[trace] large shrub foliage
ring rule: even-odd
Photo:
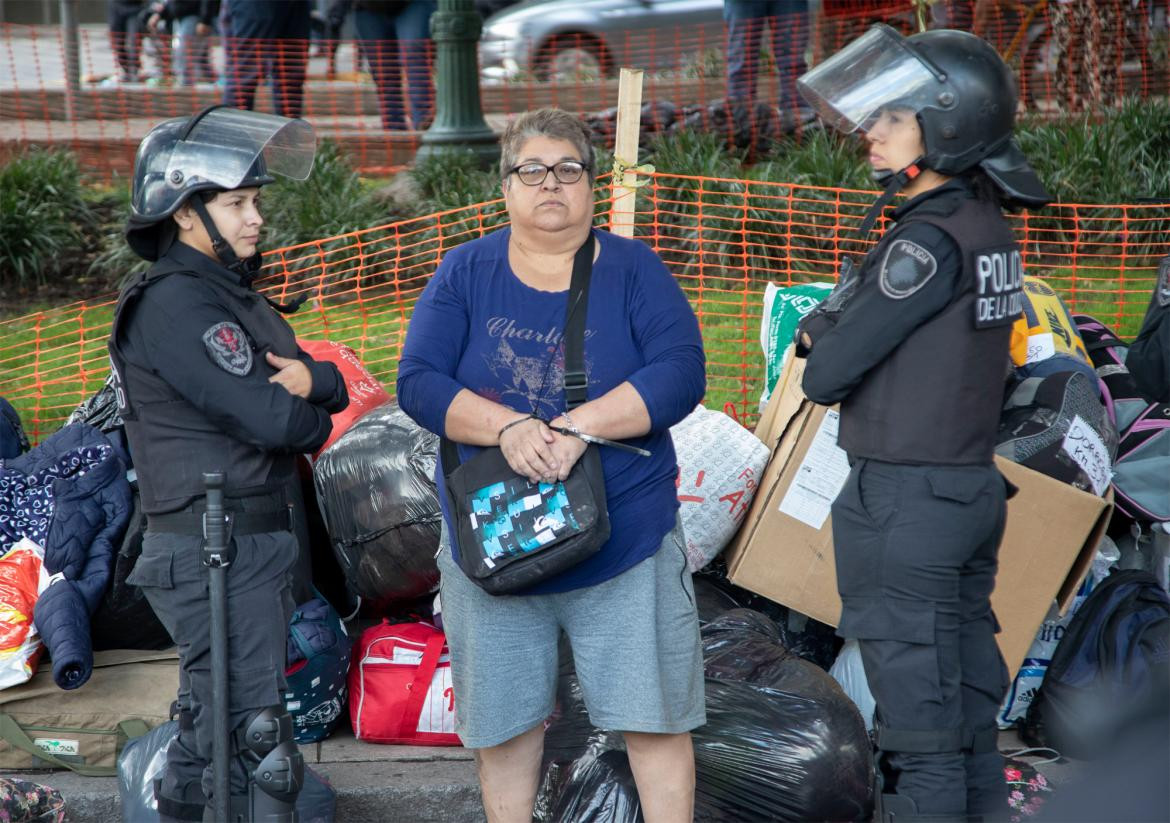
[[[82,178],[75,158],[70,152],[33,147],[22,152],[0,168],[0,286],[29,287],[44,283],[83,251],[85,231],[92,221],[91,210],[85,199]]]

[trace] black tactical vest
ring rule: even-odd
[[[992,461],[1009,359],[1010,326],[1022,309],[1022,263],[1012,232],[997,205],[973,199],[955,199],[951,213],[919,208],[900,216],[898,227],[915,220],[931,223],[953,238],[959,248],[963,268],[950,304],[904,340],[887,359],[870,371],[842,405],[838,443],[851,455],[884,461],[917,464],[986,464]],[[877,277],[884,247],[898,234],[896,226],[864,261],[862,277]]]
[[[165,371],[156,371],[128,351],[125,331],[130,327],[144,291],[167,276],[193,276],[225,306],[226,318],[234,320],[246,331],[253,352],[272,351],[283,357],[295,358],[298,350],[293,330],[264,299],[232,273],[208,259],[205,266],[181,262],[167,255],[122,289],[115,312],[109,348],[115,390],[132,457],[144,511],[148,514],[161,514],[181,509],[204,494],[203,472],[220,471],[226,474],[226,497],[237,498],[283,490],[295,472],[295,456],[265,451],[232,436],[206,417],[168,383]],[[256,354],[257,368],[265,368],[262,354]]]

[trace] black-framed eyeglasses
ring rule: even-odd
[[[572,184],[580,180],[587,168],[586,164],[576,161],[562,161],[551,166],[533,162],[519,165],[509,170],[509,174],[516,174],[522,183],[529,186],[538,186],[544,183],[550,170],[558,182],[562,184]]]

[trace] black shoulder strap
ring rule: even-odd
[[[584,366],[584,341],[589,289],[593,260],[594,238],[591,230],[589,235],[575,255],[572,273],[564,331],[565,351],[564,390],[567,411],[582,405],[587,400],[587,377]]]

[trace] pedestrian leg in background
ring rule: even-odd
[[[777,101],[781,114],[792,113],[793,117],[801,102],[794,83],[807,69],[805,54],[809,33],[809,13],[807,0],[787,0],[778,4],[778,16],[770,20],[773,53],[777,71]]]
[[[270,47],[264,38],[271,38],[272,28],[262,9],[257,8],[258,4],[249,0],[233,0],[223,5],[230,9],[230,29],[225,32],[230,38],[228,62],[223,101],[226,105],[249,110],[254,107],[255,93],[265,66],[265,51]]]
[[[140,14],[142,7],[141,0],[110,0],[108,7],[108,22],[111,47],[115,56],[120,80],[124,82],[137,82],[141,73],[140,54],[140,42],[142,36]]]
[[[274,108],[276,113],[289,118],[298,118],[303,114],[304,86],[308,63],[308,53],[311,30],[310,8],[307,0],[290,0],[281,6],[282,23],[279,37],[275,44],[275,52],[271,67]]]
[[[434,92],[432,77],[432,42],[430,38],[429,21],[437,6],[435,0],[413,0],[396,18],[396,28],[410,101],[411,123],[416,130],[426,129],[433,118]]]
[[[408,129],[402,85],[402,72],[398,51],[397,28],[394,17],[380,11],[361,8],[354,10],[354,22],[357,44],[365,59],[376,88],[383,129],[397,131]]]
[[[766,8],[773,4],[748,0],[724,0],[724,17],[727,27],[727,99],[729,103],[736,102],[749,103],[754,100],[759,69],[759,55],[762,29],[767,25]]]

